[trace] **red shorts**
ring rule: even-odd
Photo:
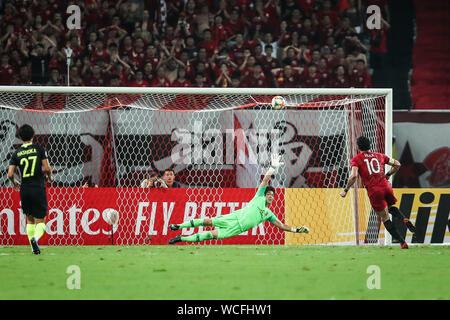
[[[397,201],[394,195],[392,187],[389,185],[385,185],[387,186],[372,187],[369,189],[367,189],[370,202],[372,206],[375,211],[380,211],[385,210],[386,206],[390,206],[394,205]]]

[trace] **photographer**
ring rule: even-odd
[[[162,178],[160,178],[156,172],[152,172],[149,177],[148,179],[144,179],[141,183],[140,187],[143,188],[168,188],[167,184],[165,182]]]

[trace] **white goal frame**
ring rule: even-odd
[[[1,93],[28,93],[57,94],[124,94],[173,94],[194,95],[211,94],[232,95],[290,95],[294,94],[311,95],[343,95],[347,96],[358,95],[376,95],[385,96],[385,146],[385,154],[392,158],[392,150],[393,94],[392,88],[335,88],[185,88],[141,87],[82,87],[60,86],[0,86]],[[392,240],[390,234],[385,231],[385,238],[378,240],[380,244],[392,245]],[[192,112],[220,111],[222,109],[206,109],[204,110],[196,110]],[[0,105],[1,108],[11,109],[11,106],[4,105]],[[77,112],[84,112],[87,110],[80,110]]]

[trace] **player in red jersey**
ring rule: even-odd
[[[411,232],[415,232],[415,227],[401,212],[398,208],[393,206],[397,201],[394,195],[392,187],[388,180],[390,176],[399,170],[401,165],[397,160],[390,158],[384,154],[380,153],[370,152],[371,147],[370,140],[366,137],[362,136],[357,139],[357,143],[360,153],[351,159],[351,174],[345,188],[340,194],[341,197],[345,197],[350,187],[356,182],[358,174],[360,175],[368,194],[372,206],[374,210],[381,219],[387,231],[391,234],[393,238],[399,241],[402,249],[407,249],[408,245],[403,238],[398,232],[389,217],[389,212],[394,216],[400,217]],[[384,164],[392,166],[388,173],[384,174]]]

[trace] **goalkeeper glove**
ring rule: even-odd
[[[277,154],[272,154],[271,157],[271,166],[268,171],[267,173],[269,174],[273,174],[280,166],[284,165],[284,162],[281,161],[281,155]]]
[[[309,233],[309,228],[305,226],[303,226],[299,228],[292,228],[292,231],[298,233]]]
[[[276,169],[283,165],[285,164],[281,161],[281,155],[277,154],[272,154],[271,157],[271,166]]]

